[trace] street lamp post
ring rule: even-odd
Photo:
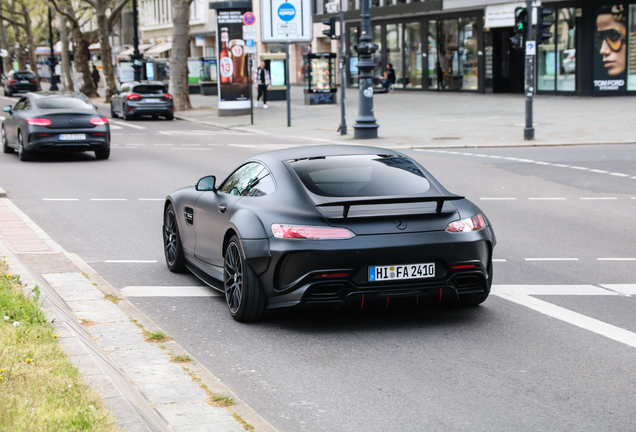
[[[143,55],[139,51],[138,21],[137,0],[133,0],[133,43],[134,49],[131,58],[133,64],[134,76],[134,81],[141,81],[141,75],[142,63]]]
[[[57,84],[57,80],[55,74],[55,68],[57,61],[54,52],[53,34],[52,27],[52,12],[49,6],[48,17],[49,33],[49,37],[50,53],[49,62],[51,77],[51,81],[50,90],[55,91],[59,90]]]
[[[373,112],[373,72],[375,65],[373,59],[373,55],[377,49],[377,47],[372,40],[370,28],[370,0],[361,0],[361,32],[360,43],[353,46],[359,57],[357,67],[359,70],[359,110],[356,122],[353,126],[354,130],[354,137],[357,139],[372,139],[378,137],[377,130],[379,126],[376,122]]]

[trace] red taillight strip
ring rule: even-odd
[[[456,269],[473,268],[477,266],[475,265],[462,265],[460,266],[452,266],[452,269]]]
[[[48,126],[52,124],[51,120],[46,118],[31,118],[26,120],[28,125],[41,126]]]
[[[346,228],[342,228],[325,226],[307,226],[299,225],[277,224],[272,224],[271,228],[274,236],[278,238],[291,239],[300,239],[323,240],[349,239],[355,236],[355,234]]]
[[[342,277],[346,277],[350,275],[350,273],[346,272],[344,273],[329,273],[317,275],[315,277],[323,278]]]
[[[90,120],[90,124],[95,125],[104,125],[108,124],[108,118],[98,117],[100,118],[91,118]]]

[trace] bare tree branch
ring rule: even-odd
[[[110,31],[112,31],[114,24],[124,7],[128,4],[130,0],[121,0],[119,4],[118,4],[113,8],[111,10],[110,17],[109,15],[108,22],[108,26]]]

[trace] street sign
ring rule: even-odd
[[[256,34],[257,36],[256,30],[256,26],[250,25],[252,26],[244,25],[243,24],[242,33],[243,37],[241,37],[245,40],[250,39],[256,39]]]
[[[254,43],[254,39],[245,39],[245,53],[250,54],[255,53],[257,52],[256,47]]]
[[[261,0],[261,23],[262,35],[261,42],[268,43],[276,42],[281,43],[310,42],[313,38],[313,25],[312,0]]]
[[[256,19],[254,14],[251,12],[246,12],[243,16],[243,21],[246,26],[252,26],[255,22]]]
[[[526,41],[526,55],[536,55],[536,42],[534,41]]]

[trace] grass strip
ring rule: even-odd
[[[100,395],[89,388],[58,342],[58,336],[41,309],[38,286],[33,291],[33,296],[25,297],[18,277],[7,273],[6,265],[0,261],[0,431],[14,432],[25,431],[33,432],[46,431],[89,431],[102,432],[119,431],[112,414],[105,409]]]

